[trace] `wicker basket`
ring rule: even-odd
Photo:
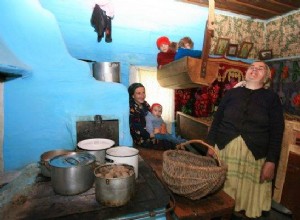
[[[227,169],[226,165],[220,161],[218,156],[216,152],[213,147],[207,144],[201,140],[192,140],[182,144],[181,147],[188,144],[193,143],[200,143],[205,146],[209,148],[215,152],[216,158],[206,157],[182,150],[168,150],[163,153],[163,166],[162,175],[163,179],[173,193],[183,196],[193,200],[199,199],[207,195],[215,192],[220,189],[223,184],[225,180]]]

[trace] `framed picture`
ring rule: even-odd
[[[219,38],[217,42],[217,43],[214,54],[217,55],[225,55],[226,52],[229,44],[229,39],[227,38]]]
[[[241,45],[241,47],[238,53],[237,57],[242,58],[246,58],[244,59],[248,58],[248,56],[253,46],[253,43],[249,42],[243,42]]]
[[[270,49],[266,50],[263,50],[259,51],[259,59],[262,60],[267,60],[272,58],[272,50]]]
[[[236,56],[237,54],[238,48],[238,44],[229,44],[228,47],[226,55],[229,56]]]

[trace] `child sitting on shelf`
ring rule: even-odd
[[[173,61],[174,60],[175,52],[175,51],[170,48],[170,45],[171,43],[167,36],[163,36],[159,38],[158,37],[156,44],[157,44],[157,48],[161,51],[157,54],[157,68],[160,69],[161,69],[162,66],[167,64]]]
[[[174,60],[177,60],[186,56],[189,56],[195,58],[201,58],[202,52],[201,50],[193,50],[194,43],[193,42],[190,37],[185,37],[181,39],[178,44],[178,49],[176,54]]]
[[[162,107],[159,103],[155,103],[151,106],[150,111],[146,116],[146,129],[148,133],[149,133],[151,138],[154,138],[158,140],[166,140],[173,143],[176,145],[182,143],[187,141],[178,137],[177,138],[173,136],[167,132],[166,125],[164,121],[161,116],[162,114]]]

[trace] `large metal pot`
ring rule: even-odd
[[[138,155],[139,151],[136,149],[132,147],[122,146],[117,146],[119,147],[114,147],[107,150],[106,151],[106,158],[105,156],[106,163],[110,163],[119,164],[119,163],[128,164],[134,167],[135,174],[135,178],[138,178]]]
[[[101,81],[110,82],[120,82],[120,63],[118,62],[96,62],[94,63],[93,64],[93,74],[94,78]]]
[[[105,163],[106,150],[114,145],[115,143],[113,140],[100,138],[96,138],[92,139],[88,139],[80,141],[77,145],[78,147],[77,151],[85,151],[95,156],[97,164],[99,165]]]
[[[94,173],[96,177],[95,184],[95,192],[96,200],[100,203],[106,206],[115,207],[124,205],[134,196],[135,190],[135,179],[134,170],[133,166],[125,164],[104,164],[106,165],[101,165],[94,169]],[[110,175],[104,175],[100,173],[107,172],[108,169],[120,168],[120,167],[128,169],[128,175],[123,176],[119,177],[118,174],[108,177]]]
[[[55,192],[62,195],[75,195],[86,191],[91,188],[94,182],[94,176],[95,160],[95,156],[92,155],[86,152],[75,152],[66,155],[62,155],[54,157],[50,160],[49,164],[51,168],[51,180],[52,186]]]
[[[50,168],[49,161],[54,157],[60,155],[68,154],[75,151],[67,150],[60,149],[58,150],[53,150],[45,152],[40,156],[40,160],[41,170],[42,175],[46,176],[47,177],[51,177],[50,172]]]

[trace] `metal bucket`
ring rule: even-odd
[[[96,62],[94,63],[93,64],[93,77],[98,80],[100,81],[111,82],[116,82],[120,83],[120,62]]]

